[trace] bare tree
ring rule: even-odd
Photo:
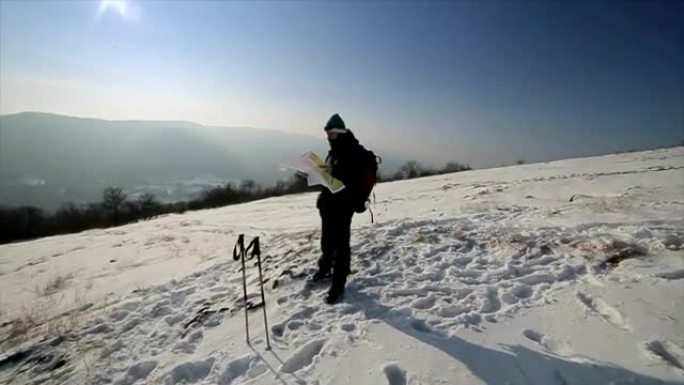
[[[471,170],[470,166],[466,164],[465,165],[454,161],[449,161],[445,166],[443,170],[443,172],[447,173],[451,173],[464,171]]]
[[[123,204],[127,198],[127,196],[120,187],[107,187],[103,192],[103,204],[104,208],[112,212],[114,219],[115,224],[119,224],[120,211]]]
[[[410,160],[403,165],[400,170],[401,174],[403,174],[404,179],[409,179],[417,177],[421,174],[422,168],[418,162],[414,160]]]
[[[155,194],[150,193],[144,193],[138,197],[138,205],[140,212],[144,218],[148,218],[154,215],[156,210],[159,208],[159,204],[156,200]]]
[[[257,186],[254,180],[249,179],[242,181],[242,182],[239,188],[240,191],[241,189],[241,192],[248,193],[254,193],[257,188]]]

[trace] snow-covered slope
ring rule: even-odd
[[[664,150],[597,157],[470,172],[378,185],[374,225],[367,214],[354,217],[352,274],[343,304],[324,305],[325,286],[307,287],[304,282],[318,258],[319,222],[312,193],[166,217],[121,227],[0,246],[0,381],[15,384],[391,384],[684,384],[684,147]],[[266,296],[273,351],[267,351],[261,309],[250,312],[252,347],[245,343],[240,266],[230,257],[239,233],[261,237],[265,258]],[[250,296],[258,296],[257,273],[251,262],[247,270]]]

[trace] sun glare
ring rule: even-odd
[[[125,19],[127,15],[128,4],[126,0],[101,0],[98,12],[98,18],[109,11],[115,12],[119,14]]]

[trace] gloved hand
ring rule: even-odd
[[[332,166],[327,164],[323,165],[318,166],[318,167],[322,172],[330,174],[332,171]]]

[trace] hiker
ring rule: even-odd
[[[325,301],[329,304],[336,303],[343,294],[347,277],[350,271],[350,227],[354,212],[361,212],[358,207],[360,200],[364,205],[368,195],[364,196],[364,168],[363,161],[365,153],[370,153],[361,146],[351,131],[347,129],[343,120],[338,114],[334,114],[328,121],[324,128],[330,145],[330,150],[326,159],[326,164],[331,175],[341,181],[346,186],[343,190],[333,194],[329,189],[324,187],[317,200],[317,205],[322,221],[321,250],[322,254],[318,262],[319,268],[310,280],[319,281],[332,275],[332,283]]]

